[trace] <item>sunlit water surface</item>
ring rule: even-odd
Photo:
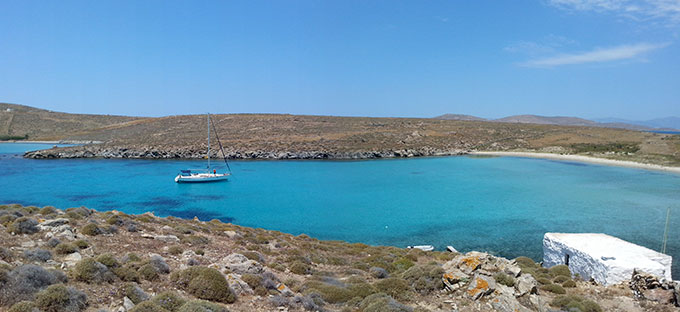
[[[511,258],[525,254],[538,260],[542,257],[542,237],[545,232],[597,232],[606,233],[657,250],[661,248],[666,209],[671,208],[671,223],[667,253],[680,260],[680,175],[642,170],[559,161],[506,157],[483,158],[459,157],[350,161],[231,161],[233,176],[229,181],[205,184],[177,184],[173,180],[179,169],[205,167],[205,161],[90,159],[39,160],[25,159],[15,154],[27,149],[46,148],[51,146],[0,144],[0,202],[66,208],[82,205],[99,210],[119,210],[130,214],[151,211],[158,215],[209,220],[215,218],[245,226],[258,227],[295,234],[305,233],[313,237],[379,245],[404,246],[414,244],[431,244],[441,249],[450,244],[461,251],[480,250]],[[674,278],[680,278],[679,265],[674,265]]]

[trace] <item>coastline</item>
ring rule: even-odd
[[[468,153],[468,155],[491,156],[521,157],[568,161],[580,162],[610,166],[614,166],[659,171],[680,174],[680,167],[674,167],[630,161],[607,159],[581,155],[572,155],[530,152],[512,152],[490,151],[472,151]]]

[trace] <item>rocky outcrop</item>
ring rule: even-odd
[[[143,159],[204,159],[207,155],[205,150],[200,150],[170,147],[145,146],[133,147],[125,147],[102,145],[86,145],[74,147],[58,148],[26,152],[23,157],[37,159],[72,158],[120,158]],[[418,157],[429,156],[440,156],[463,155],[468,151],[457,149],[440,149],[428,147],[412,149],[373,151],[278,151],[256,150],[226,151],[227,159],[268,159],[272,160],[281,159],[362,159]],[[222,158],[221,154],[211,152],[211,157]]]
[[[472,300],[489,303],[497,311],[525,311],[540,310],[546,307],[544,302],[531,297],[537,295],[537,282],[530,274],[522,274],[518,265],[512,261],[499,257],[495,257],[485,253],[477,252],[470,252],[464,255],[459,255],[442,266],[444,272],[442,280],[448,292],[465,296]],[[500,274],[511,277],[515,282],[510,287],[496,281],[496,277]],[[526,298],[521,301],[531,305],[526,306],[519,302],[518,298]]]

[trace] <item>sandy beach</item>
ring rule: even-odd
[[[674,167],[651,164],[641,163],[630,161],[615,160],[579,155],[569,155],[546,153],[522,152],[498,152],[477,151],[471,152],[468,155],[504,156],[515,157],[522,157],[537,158],[557,160],[582,162],[602,165],[615,166],[644,169],[651,170],[668,172],[680,174],[680,167]]]

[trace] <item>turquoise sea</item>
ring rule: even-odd
[[[537,260],[542,259],[542,237],[545,232],[599,232],[609,234],[660,251],[667,207],[671,208],[671,223],[667,253],[680,260],[680,175],[643,170],[560,161],[507,157],[453,157],[351,161],[231,161],[233,176],[229,181],[207,184],[177,184],[172,180],[180,169],[204,167],[205,161],[92,159],[39,160],[25,159],[15,153],[28,149],[46,148],[51,146],[0,144],[0,203],[17,203],[40,206],[51,205],[61,208],[85,206],[99,210],[119,210],[130,214],[151,211],[158,215],[209,220],[215,218],[241,225],[281,231],[294,234],[304,233],[317,238],[402,247],[413,244],[432,244],[441,249],[450,244],[461,251],[480,250],[511,258],[525,254]],[[673,277],[680,278],[679,266],[675,263]]]

